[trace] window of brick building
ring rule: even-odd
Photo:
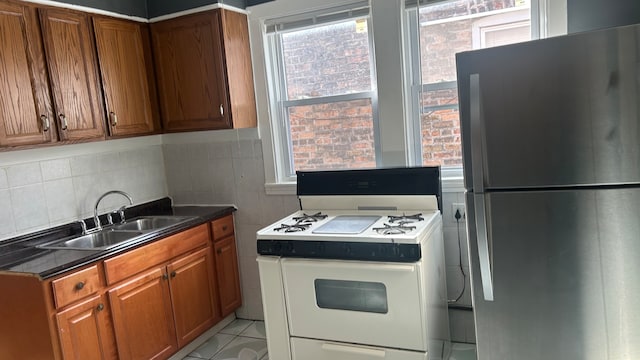
[[[538,36],[532,33],[531,20],[531,0],[449,0],[436,2],[432,1],[418,1],[419,6],[409,7],[407,11],[409,28],[414,34],[411,46],[412,50],[413,66],[420,70],[413,73],[412,103],[416,108],[415,122],[420,124],[414,127],[414,152],[423,165],[440,165],[451,168],[462,167],[462,156],[456,80],[455,53],[475,49],[526,41]]]
[[[296,170],[320,170],[376,167],[377,107],[376,83],[370,34],[369,4],[367,0],[356,4],[265,21],[271,76],[271,108],[278,120],[273,128],[276,147],[276,154],[284,179],[294,180]]]

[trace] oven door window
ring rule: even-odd
[[[326,309],[346,310],[384,314],[388,313],[387,293],[385,284],[375,282],[354,281],[321,279],[315,279],[314,283],[315,287],[316,301],[318,307]]]

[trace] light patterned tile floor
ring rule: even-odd
[[[182,360],[269,360],[269,355],[268,357],[264,321],[255,321],[240,319],[236,319]],[[466,344],[454,343],[452,346],[452,353],[449,360],[476,360],[475,346],[472,344]]]
[[[240,319],[236,319],[182,360],[268,360],[264,322]]]

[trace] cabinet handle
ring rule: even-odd
[[[83,289],[85,285],[85,283],[83,282],[79,282],[75,285],[75,289],[78,290],[78,291]]]
[[[97,311],[103,311],[104,309],[104,304],[100,303],[97,307],[97,309],[96,307]]]
[[[217,251],[217,254],[222,254],[222,249],[217,249],[216,253]]]
[[[62,130],[67,130],[68,126],[67,122],[66,117],[63,113],[59,114],[59,118]]]
[[[220,109],[220,115],[223,116],[224,116],[224,109],[223,104],[220,104],[219,111]]]
[[[117,125],[118,121],[117,115],[113,112],[110,112],[109,116],[110,118],[110,122],[113,127],[115,127]]]
[[[177,275],[176,271],[172,271],[174,272],[171,272],[170,276],[172,277],[170,278],[175,278]]]
[[[49,118],[45,115],[41,115],[41,120],[42,124],[43,132],[47,132],[50,128],[50,122]]]

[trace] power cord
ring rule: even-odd
[[[457,234],[459,249],[459,265],[460,271],[463,276],[463,285],[462,289],[459,294],[455,300],[448,300],[448,303],[455,303],[459,301],[462,297],[466,289],[466,274],[462,265],[462,258],[461,243],[460,226],[460,222],[462,215],[458,208],[454,214],[457,224]]]

